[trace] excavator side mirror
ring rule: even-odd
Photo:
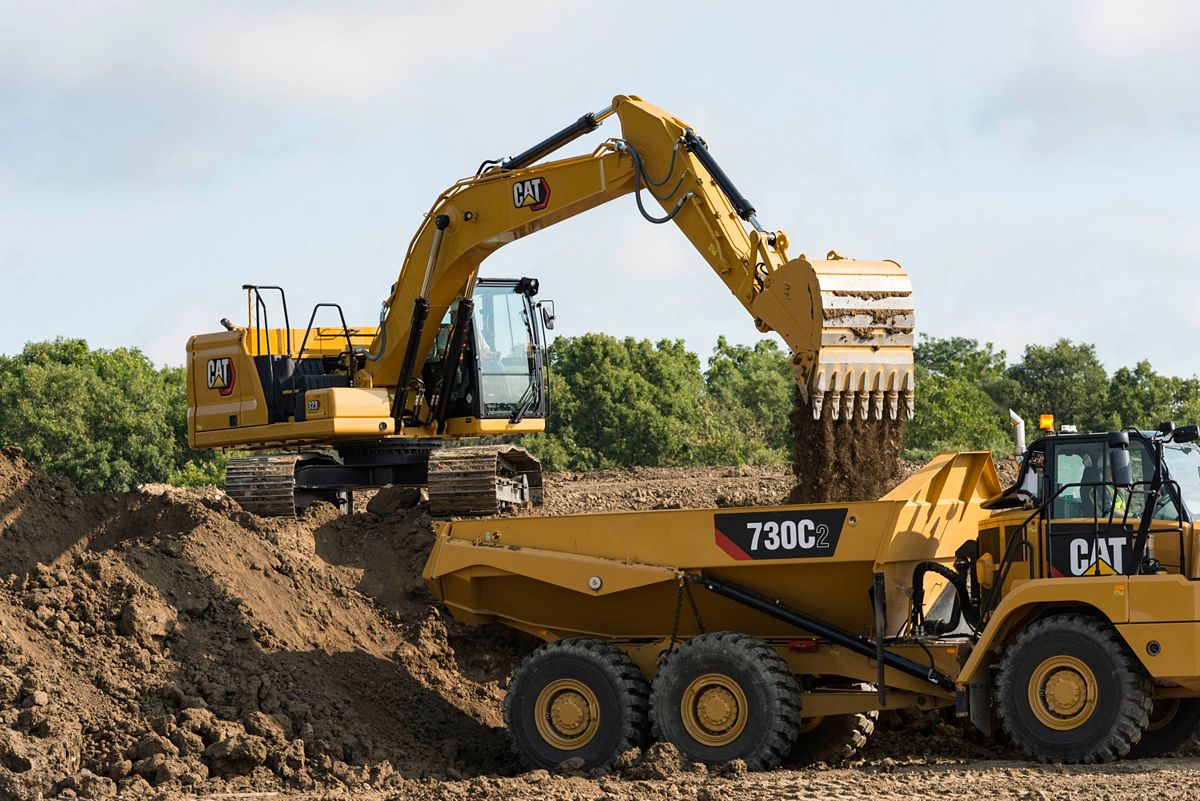
[[[546,330],[554,330],[556,318],[554,304],[554,300],[546,300],[538,303],[537,306],[540,312],[543,325]]]

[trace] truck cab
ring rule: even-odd
[[[1200,509],[1200,449],[1194,442],[1194,427],[1176,429],[1168,424],[1158,430],[1052,435],[1035,441],[1024,454],[1016,483],[984,505],[996,513],[989,525],[1019,522],[1029,543],[1029,577],[1061,577],[1170,572],[1195,576],[1195,568],[1183,558],[1193,550],[1189,541],[1194,509]],[[1144,526],[1147,534],[1140,555],[1136,552],[1138,531]]]

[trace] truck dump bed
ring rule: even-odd
[[[745,607],[682,581],[684,574],[700,574],[735,583],[852,632],[869,635],[874,627],[874,611],[868,592],[876,573],[883,573],[887,595],[887,631],[897,633],[907,619],[913,567],[922,560],[952,564],[957,549],[977,536],[985,514],[979,504],[1001,490],[989,452],[941,454],[878,501],[846,504],[670,510],[542,517],[478,519],[435,523],[436,540],[423,575],[432,592],[460,619],[472,623],[501,622],[548,640],[577,635],[634,642],[727,629],[765,638],[794,636],[794,628],[762,613],[748,619]],[[946,580],[932,573],[927,577],[926,596],[933,603]]]

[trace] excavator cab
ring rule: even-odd
[[[459,301],[453,303],[443,319],[422,371],[425,398],[429,408],[439,409],[445,392],[450,392],[446,407],[446,418],[508,419],[515,424],[526,418],[543,418],[548,411],[544,361],[546,323],[553,319],[546,310],[551,307],[534,301],[538,288],[537,278],[480,279],[476,285],[458,354],[452,353],[455,326],[465,307]],[[447,359],[458,361],[457,370],[447,372]]]

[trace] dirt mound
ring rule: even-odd
[[[419,574],[432,537],[424,509],[411,507],[338,519],[328,507],[294,523],[254,518],[217,491],[198,492],[151,486],[132,493],[83,497],[64,481],[44,476],[10,450],[0,456],[0,798],[66,790],[85,796],[194,785],[230,791],[332,783],[386,785],[391,777],[454,776],[507,772],[512,764],[500,726],[501,683],[528,644],[509,633],[470,630],[442,617],[427,595]],[[453,642],[473,657],[460,664]]]
[[[729,468],[694,467],[690,468],[662,468],[642,467],[610,470],[591,473],[551,473],[545,475],[546,501],[540,513],[552,515],[607,511],[767,505],[779,504],[786,498],[793,482],[789,469],[784,466],[741,466]]]
[[[470,629],[439,613],[419,576],[433,538],[421,493],[392,488],[358,504],[359,514],[340,518],[326,505],[295,521],[268,520],[248,514],[218,491],[150,485],[130,493],[82,496],[68,482],[36,471],[13,449],[0,450],[0,799],[58,793],[90,798],[168,791],[231,792],[387,788],[403,797],[424,796],[436,785],[452,796],[461,778],[463,792],[543,793],[539,778],[503,779],[517,769],[502,730],[501,697],[514,664],[537,643],[505,628]],[[795,483],[787,467],[639,469],[548,476],[545,513],[778,504]],[[866,759],[921,761],[933,739],[948,749],[957,739],[933,722],[902,721],[889,738],[886,725]],[[629,757],[625,778],[702,785],[705,778],[662,745]]]

